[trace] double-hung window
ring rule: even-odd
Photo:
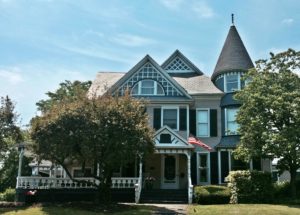
[[[135,84],[131,91],[132,95],[164,95],[164,91],[162,86],[156,81],[148,79],[144,79],[146,80],[142,80]]]
[[[238,124],[236,120],[236,117],[238,109],[236,108],[227,108],[226,110],[225,108],[226,114],[226,122],[225,124],[226,128],[225,133],[226,131],[226,135],[236,135],[238,130]]]
[[[197,136],[200,137],[206,137],[210,136],[209,133],[209,109],[198,109],[197,112]]]
[[[141,94],[144,95],[152,95],[154,94],[155,86],[154,88],[155,82],[152,80],[143,80],[141,83]]]
[[[178,108],[163,108],[162,111],[162,126],[166,125],[175,130],[176,130],[180,129],[178,127],[179,122],[178,124],[179,117]]]

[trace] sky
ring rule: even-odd
[[[178,0],[46,0],[0,0],[0,96],[8,95],[15,103],[21,125],[25,127],[37,112],[35,103],[42,99],[46,99],[46,92],[56,90],[61,82],[65,80],[94,80],[97,72],[104,71],[127,72],[147,54],[148,54],[161,65],[177,48],[198,67],[206,76],[211,76],[222,47],[231,24],[231,13],[235,13],[235,25],[253,61],[268,58],[270,52],[277,53],[291,48],[300,51],[300,0],[294,0]]]

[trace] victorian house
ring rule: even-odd
[[[181,52],[177,50],[161,64],[157,63],[151,56],[147,55],[128,71],[123,73],[111,72],[99,72],[88,93],[100,96],[107,93],[123,95],[128,88],[132,96],[138,99],[143,98],[148,101],[147,110],[149,116],[149,125],[155,129],[155,136],[153,140],[155,144],[155,153],[139,164],[138,160],[134,164],[115,170],[113,181],[113,188],[135,188],[135,201],[180,201],[192,203],[193,186],[197,185],[220,184],[226,183],[225,178],[231,170],[246,169],[254,169],[270,171],[270,161],[261,159],[253,159],[249,164],[233,159],[232,152],[239,142],[238,127],[235,117],[241,104],[233,98],[234,92],[244,87],[245,83],[242,79],[243,74],[254,66],[235,26],[233,24],[230,28],[222,50],[211,77],[207,76]],[[19,177],[17,188],[22,189],[28,188],[24,184],[30,184],[25,177]],[[78,174],[78,170],[72,165],[73,174]],[[151,181],[151,191],[147,188]]]

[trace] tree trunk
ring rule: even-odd
[[[293,167],[291,167],[290,170],[290,194],[293,199],[297,198],[296,197],[296,192],[297,194],[296,187],[296,180],[297,168]]]

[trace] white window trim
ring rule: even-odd
[[[134,85],[133,86],[131,90],[131,94],[134,95],[149,96],[164,96],[165,94],[165,92],[163,86],[159,84],[156,80],[150,79],[143,79],[139,81]],[[140,93],[142,92],[142,82],[146,80],[149,80],[154,82],[154,93],[152,94],[144,94]],[[162,88],[163,92],[162,94],[157,94],[157,87],[158,85]],[[137,84],[138,86],[138,92],[137,94],[133,94],[132,91],[133,87],[134,89]]]
[[[210,157],[210,152],[197,152],[196,160],[197,170],[197,184],[202,185],[212,184],[211,183],[211,174]],[[201,183],[199,179],[200,175],[200,154],[207,154],[207,160],[208,176],[208,180],[205,184],[204,182]]]
[[[196,108],[196,136],[199,137],[210,137],[210,108]],[[200,111],[203,110],[207,111],[208,115],[208,135],[204,136],[200,136],[198,133],[198,111]]]
[[[238,77],[238,89],[236,90],[241,90],[241,74],[239,71],[238,73],[229,73],[224,75],[224,80],[223,78],[224,82],[224,92],[226,93],[235,92],[233,91],[228,92],[227,89],[227,76],[230,75],[234,75],[236,74]]]
[[[227,116],[227,110],[230,109],[237,109],[238,111],[238,108],[225,108],[224,110],[225,118],[224,116],[225,122],[225,136],[239,135],[238,134],[237,130],[235,134],[228,134],[228,128],[226,127],[228,127],[227,123],[228,125]]]
[[[177,111],[177,128],[172,130],[179,131],[179,107],[177,106],[162,106],[161,109],[161,127],[165,126],[163,125],[163,121],[164,117],[163,111],[167,109],[176,109]]]

